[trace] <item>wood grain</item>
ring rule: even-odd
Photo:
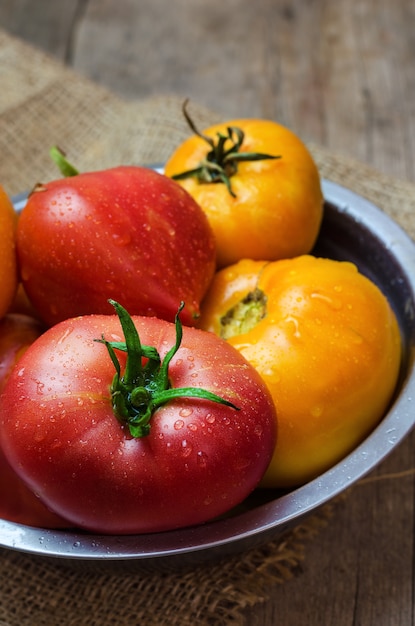
[[[192,0],[85,0],[50,3],[45,0],[3,0],[0,9],[1,24],[71,64],[74,68],[125,97],[140,98],[156,94],[173,93],[188,97],[217,111],[225,117],[256,116],[269,117],[289,126],[302,137],[361,160],[397,177],[415,180],[415,79],[412,60],[415,55],[414,19],[415,5],[407,0],[362,0],[358,2],[347,0],[295,0],[291,1],[258,0],[254,3],[243,0],[214,1]]]
[[[2,27],[36,45],[129,100],[170,93],[189,97],[230,119],[245,116],[269,117],[289,126],[303,138],[355,158],[396,177],[415,181],[415,4],[410,0],[226,0],[69,0],[59,3],[48,0],[1,0],[0,21]],[[392,477],[355,487],[340,506],[327,528],[308,547],[303,572],[291,581],[271,589],[271,600],[246,611],[246,623],[253,626],[409,626],[414,625],[414,477],[410,474],[399,480]],[[415,434],[409,437],[370,478],[407,471],[414,467]]]

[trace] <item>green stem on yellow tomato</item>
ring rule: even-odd
[[[272,159],[278,159],[282,156],[278,156],[255,152],[241,152],[240,149],[244,139],[244,134],[241,128],[233,126],[227,127],[227,134],[217,133],[217,140],[202,133],[196,127],[187,110],[187,106],[188,100],[185,100],[182,108],[186,121],[193,132],[202,139],[207,142],[211,149],[207,153],[205,158],[200,162],[196,168],[179,173],[172,176],[173,180],[182,180],[191,177],[195,177],[199,183],[221,183],[225,184],[231,196],[236,197],[231,184],[231,177],[237,173],[238,169],[238,163],[244,161],[254,161]]]

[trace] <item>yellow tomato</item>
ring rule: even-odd
[[[15,241],[17,217],[12,204],[4,189],[0,185],[0,237],[1,241],[0,250],[0,319],[6,314],[14,298],[17,287],[17,266],[15,245]]]
[[[222,267],[234,263],[243,258],[273,260],[301,255],[311,251],[319,232],[323,210],[323,201],[319,173],[313,158],[304,144],[295,134],[285,127],[273,121],[254,119],[239,119],[207,128],[202,134],[195,134],[181,144],[172,155],[164,167],[166,175],[173,177],[191,194],[206,213],[216,236],[218,266]],[[181,179],[179,175],[190,170],[192,174]],[[259,155],[259,160],[254,160],[252,154]],[[244,161],[246,153],[252,157]],[[223,172],[219,171],[218,166],[223,166]],[[230,188],[223,181],[227,178]],[[220,136],[227,137],[221,143]],[[279,157],[270,159],[265,156]],[[212,179],[217,182],[205,182]],[[218,149],[216,139],[220,144]]]
[[[342,458],[364,439],[384,415],[395,389],[401,361],[401,340],[397,320],[387,300],[375,284],[360,273],[352,263],[305,256],[268,263],[245,260],[218,272],[203,304],[199,326],[224,337],[241,352],[259,372],[267,384],[275,403],[278,423],[278,439],[272,461],[262,483],[266,487],[290,487],[301,484],[317,476]]]

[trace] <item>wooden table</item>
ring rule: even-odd
[[[246,116],[271,117],[292,128],[302,138],[372,165],[380,171],[415,182],[415,4],[410,0],[311,0],[209,0],[67,0],[58,3],[47,0],[2,0],[0,7],[0,26],[56,56],[87,76],[129,99],[172,93],[195,100],[228,118]],[[303,572],[290,582],[276,588],[271,600],[245,612],[247,624],[254,626],[410,626],[415,623],[414,586],[414,476],[409,473],[400,480],[386,480],[359,485],[340,506],[328,527],[308,546]],[[404,472],[415,466],[413,434],[373,474]]]

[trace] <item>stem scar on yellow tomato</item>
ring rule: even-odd
[[[275,404],[278,423],[278,437],[272,461],[262,481],[263,487],[293,487],[314,478],[340,460],[365,438],[385,414],[395,389],[401,364],[401,337],[395,314],[386,298],[374,283],[358,271],[352,263],[304,255],[296,258],[271,262],[244,260],[218,272],[203,303],[199,326],[223,337],[241,352],[260,374],[268,386]]]
[[[237,119],[224,123],[215,125],[189,137],[172,153],[165,166],[165,175],[174,178],[191,194],[206,214],[216,237],[218,267],[224,267],[244,258],[273,260],[301,255],[311,251],[319,233],[323,212],[323,197],[319,172],[311,153],[297,135],[287,128],[271,120],[253,119]],[[208,166],[213,167],[213,173],[206,173]]]

